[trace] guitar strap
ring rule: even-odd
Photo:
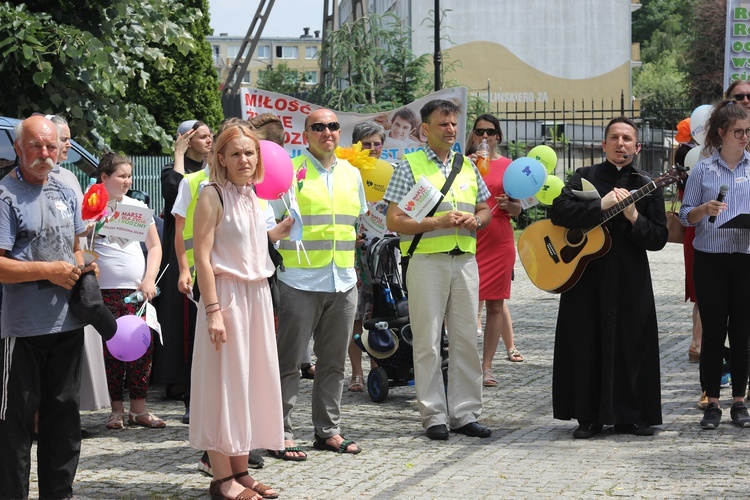
[[[456,153],[453,160],[451,172],[441,190],[443,197],[446,195],[452,184],[463,163],[463,155],[459,153]],[[424,233],[417,233],[414,238],[406,254],[406,258],[410,258],[413,254],[423,234]],[[441,203],[437,203],[430,211],[427,215],[427,217],[432,217]]]

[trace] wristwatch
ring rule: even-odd
[[[482,226],[482,222],[480,218],[476,215],[474,216],[477,224],[477,229],[481,229]]]

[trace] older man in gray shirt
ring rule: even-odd
[[[38,466],[39,495],[43,498],[67,498],[71,496],[80,450],[80,420],[78,408],[84,321],[76,317],[69,309],[71,290],[84,272],[97,269],[94,263],[83,269],[83,260],[76,235],[85,232],[75,192],[48,174],[55,165],[59,148],[58,133],[55,125],[43,116],[32,116],[17,125],[15,147],[18,158],[18,167],[0,181],[0,280],[4,288],[0,329],[3,349],[0,397],[0,498],[27,498],[29,493],[29,465],[35,411],[39,409]]]

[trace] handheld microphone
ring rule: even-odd
[[[724,199],[729,190],[729,186],[725,185],[721,185],[719,191],[716,201],[721,202],[723,202]],[[712,215],[711,217],[710,215],[708,222],[713,223],[715,223],[716,219],[716,216]]]

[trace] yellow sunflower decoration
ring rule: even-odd
[[[367,170],[376,168],[376,158],[370,156],[370,150],[364,149],[363,151],[361,141],[348,148],[336,147],[335,152],[336,157],[338,158],[347,160],[350,164],[361,170]]]

